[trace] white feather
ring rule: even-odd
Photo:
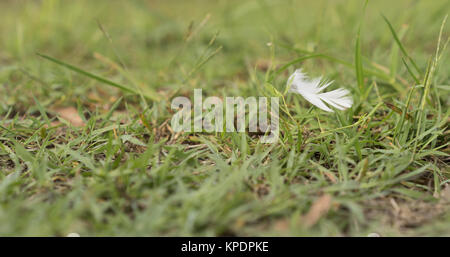
[[[289,78],[287,83],[289,87],[290,84],[290,91],[297,93],[301,95],[308,101],[312,104],[325,111],[332,112],[334,111],[325,104],[327,104],[339,110],[344,110],[352,106],[353,102],[352,98],[349,95],[350,92],[348,90],[341,88],[327,92],[321,93],[324,89],[331,85],[333,81],[326,81],[322,80],[322,77],[314,78],[310,79],[306,74],[301,71],[301,69],[297,69]]]

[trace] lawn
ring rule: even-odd
[[[450,236],[450,129],[450,65],[447,44],[450,33],[449,21],[445,24],[450,5],[448,0],[419,1],[403,0],[358,1],[232,0],[126,1],[4,0],[0,5],[0,236],[65,236],[71,232],[86,236],[366,236],[372,232],[382,236]],[[279,141],[269,144],[260,143],[260,134],[223,132],[175,132],[170,124],[175,111],[171,107],[172,99],[180,95],[193,99],[194,89],[203,89],[203,97],[254,96],[280,97]],[[312,77],[322,76],[334,82],[329,89],[345,88],[350,91],[354,106],[346,110],[322,111],[300,96],[287,91],[289,74],[300,68]]]

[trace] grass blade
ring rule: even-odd
[[[364,74],[362,60],[362,54],[360,38],[361,36],[361,29],[363,21],[364,15],[365,17],[365,12],[368,1],[366,1],[364,5],[363,12],[358,30],[355,47],[355,68],[358,87],[362,98],[365,94],[364,81]]]
[[[287,63],[272,73],[269,79],[268,78],[268,83],[271,83],[275,77],[287,69],[291,66],[295,64],[299,63],[305,60],[317,57],[322,57],[322,55],[320,54],[311,54],[313,55],[309,55],[303,56]]]
[[[421,72],[417,65],[414,61],[408,54],[400,40],[393,27],[387,18],[382,14],[381,14],[383,18],[387,24],[395,40],[404,56],[408,57],[407,58],[412,64],[415,69],[419,74],[420,76]]]
[[[408,72],[414,80],[417,86],[418,84],[419,86],[420,82],[419,80],[412,71],[411,69],[404,58],[402,58],[402,61],[406,68]]]
[[[77,67],[59,60],[49,56],[43,54],[37,53],[37,55],[45,59],[55,63],[80,74],[100,82],[107,85],[118,88],[124,91],[135,94],[140,94],[138,91],[117,83],[89,72],[88,72]],[[154,96],[146,94],[144,94],[144,96],[153,100],[158,101],[158,99]]]
[[[356,41],[355,52],[355,68],[357,81],[358,87],[360,91],[361,95],[364,95],[364,77],[362,61],[361,55],[360,36],[360,30],[358,30],[358,33]]]

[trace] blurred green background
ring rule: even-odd
[[[408,52],[423,72],[435,51],[441,23],[450,10],[450,0],[384,0],[370,1],[363,18],[363,0],[306,1],[282,0],[181,0],[177,1],[59,0],[1,0],[0,5],[0,171],[0,235],[51,235],[64,236],[71,232],[87,235],[365,235],[370,232],[380,232],[384,235],[449,235],[450,218],[435,197],[448,179],[448,133],[443,136],[437,132],[432,145],[447,153],[444,157],[428,147],[411,162],[411,134],[401,137],[408,145],[391,139],[401,116],[385,106],[381,106],[367,132],[352,128],[301,144],[296,131],[280,146],[260,149],[249,139],[239,136],[182,136],[174,143],[164,124],[171,116],[168,106],[173,95],[191,95],[193,88],[202,88],[207,96],[260,95],[266,71],[310,53],[323,53],[353,65],[356,37],[361,19],[361,43],[364,65],[385,73],[386,78],[368,77],[367,86],[377,80],[381,97],[403,108],[407,93],[413,83],[399,56],[400,52],[381,13],[388,18]],[[336,116],[308,111],[309,105],[298,98],[290,98],[289,104],[298,119],[305,123],[305,137],[353,123],[362,115],[369,113],[379,100],[374,88],[366,101],[356,101],[354,109]],[[301,67],[313,76],[324,75],[352,92],[359,100],[354,68],[321,58],[306,61],[289,69]],[[38,57],[36,53],[45,54],[122,84],[135,85],[156,95],[160,101],[148,101],[107,86]],[[311,227],[301,225],[303,219],[322,192],[329,192],[334,198],[330,213]],[[436,91],[432,92],[430,122],[443,123],[448,117],[449,91]],[[75,129],[57,119],[60,107],[73,107],[84,119],[85,127]],[[433,79],[433,85],[449,85],[448,50],[444,55]],[[403,177],[403,171],[415,171],[429,164],[426,176],[413,180]],[[352,178],[361,167],[366,167],[369,178],[361,183]],[[273,85],[283,91],[288,72],[284,72]],[[392,202],[394,198],[410,213],[397,214]],[[355,149],[354,142],[361,142],[362,160]],[[412,107],[417,108],[420,96],[414,94]],[[449,37],[449,25],[443,29],[443,40]],[[294,131],[288,122],[283,129]],[[433,129],[445,131],[443,124]],[[270,161],[263,161],[270,151]],[[418,146],[429,140],[425,136]],[[121,95],[126,97],[115,106]],[[343,177],[343,170],[352,174]]]

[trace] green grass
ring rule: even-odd
[[[384,235],[450,235],[449,195],[450,173],[449,120],[450,110],[448,49],[449,25],[442,25],[450,7],[449,1],[369,1],[364,11],[364,1],[255,1],[68,1],[45,0],[41,1],[0,1],[0,190],[0,235],[64,236],[73,231],[83,236],[112,235],[165,236],[182,235],[218,236],[222,235],[365,236],[373,231]],[[205,96],[244,96],[281,95],[280,141],[276,144],[259,144],[257,137],[244,133],[172,133],[170,123],[173,113],[170,107],[171,99],[179,95],[192,96],[194,88],[202,88]],[[300,96],[285,92],[288,74],[301,67],[312,76],[322,75],[335,81],[333,87],[349,88],[355,103],[351,109],[329,114],[313,107]],[[85,125],[76,127],[59,114],[62,107],[74,107]],[[314,215],[314,209],[322,209],[322,215]],[[332,196],[328,204],[323,195]]]

